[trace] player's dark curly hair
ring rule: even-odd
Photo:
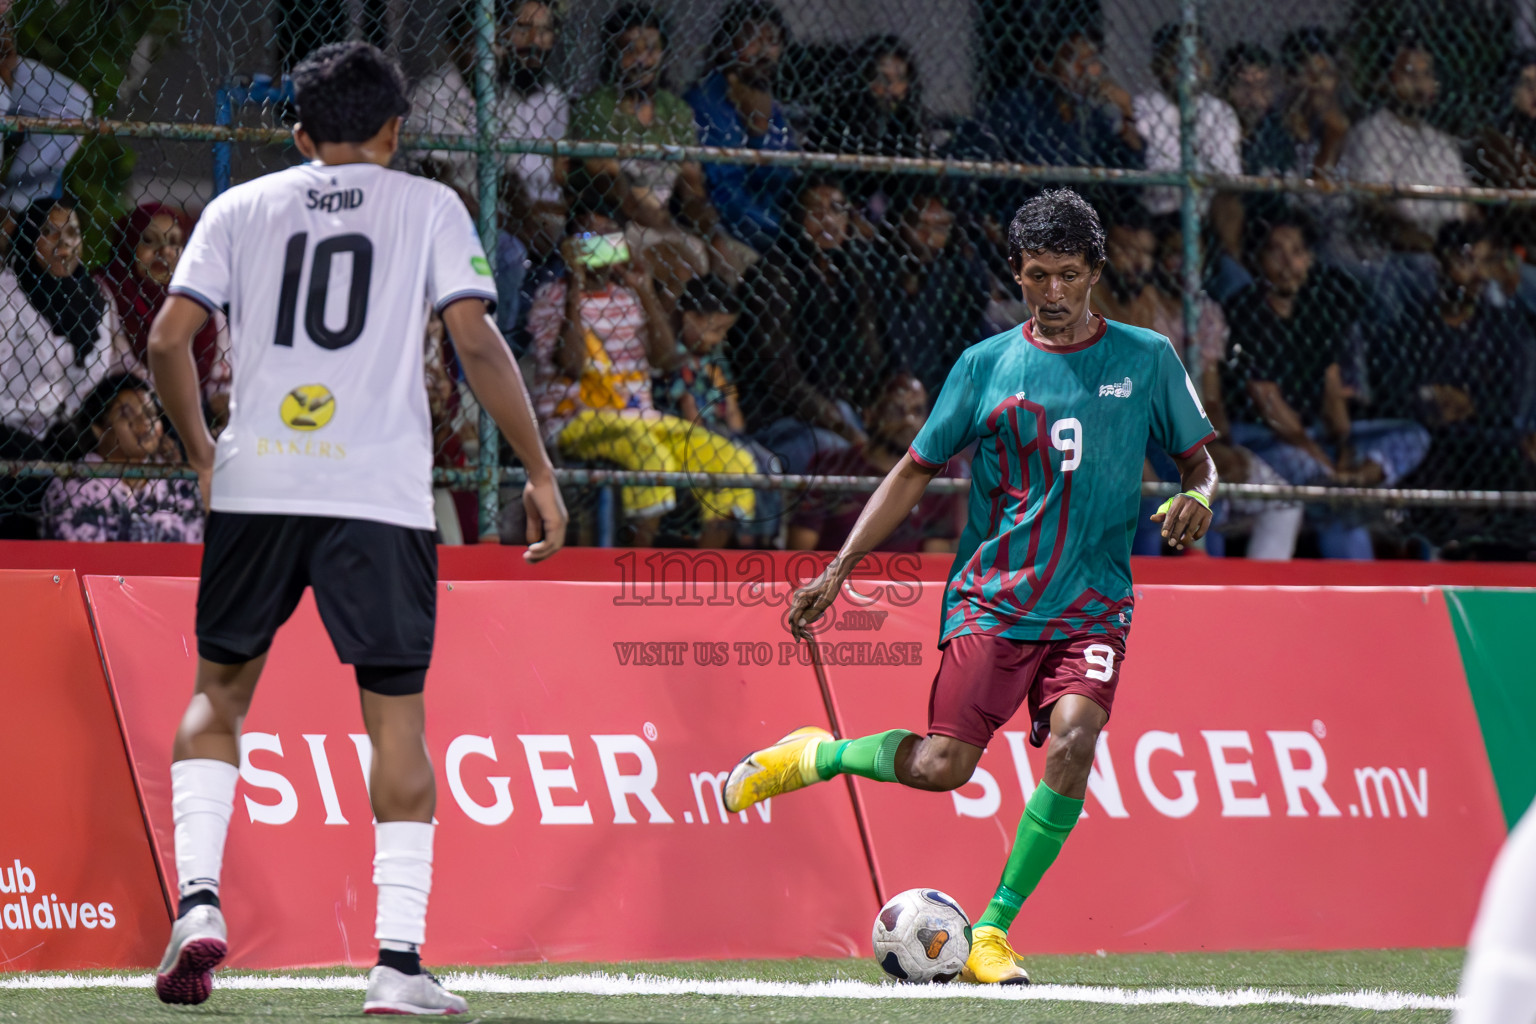
[[[362,41],[327,44],[312,51],[292,72],[295,100],[302,128],[316,143],[363,142],[373,137],[392,118],[406,115],[409,108],[406,81],[400,69],[379,49]]]
[[[1097,214],[1091,205],[1072,189],[1063,188],[1044,191],[1021,206],[1009,226],[1007,254],[1010,266],[1017,271],[1022,267],[1024,254],[1048,252],[1062,256],[1081,255],[1091,268],[1101,266],[1106,260],[1105,233]]]

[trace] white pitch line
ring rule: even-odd
[[[1072,985],[995,986],[874,984],[848,980],[802,983],[750,980],[700,980],[648,975],[589,973],[541,978],[514,978],[487,972],[445,974],[442,980],[448,988],[463,993],[488,993],[514,995],[551,994],[607,996],[675,996],[692,995],[871,1000],[902,999],[982,999],[1008,1001],[1057,1001],[1132,1006],[1177,1004],[1216,1008],[1264,1005],[1339,1007],[1375,1011],[1414,1010],[1456,1010],[1459,1001],[1454,997],[1374,990],[1304,995],[1266,989],[1162,988],[1127,988]],[[217,978],[217,989],[253,991],[289,990],[362,991],[366,982],[362,975],[319,977],[248,975],[226,975]],[[0,991],[88,988],[146,989],[152,982],[148,974],[84,976],[65,974],[0,978]]]

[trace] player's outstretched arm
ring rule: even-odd
[[[1216,490],[1217,472],[1215,465],[1205,446],[1201,445],[1187,457],[1174,456],[1180,472],[1183,492],[1172,499],[1165,512],[1161,511],[1149,518],[1162,524],[1162,536],[1169,545],[1180,549],[1204,536],[1208,530],[1213,516],[1209,506]],[[1205,497],[1205,504],[1189,496],[1190,491]]]
[[[442,312],[443,321],[450,334],[466,378],[478,401],[489,413],[528,472],[528,483],[524,493],[529,548],[524,557],[531,562],[543,560],[563,547],[568,517],[549,459],[541,439],[526,386],[512,354],[486,310],[484,301],[468,296],[448,305]]]
[[[863,557],[877,547],[905,520],[922,496],[929,482],[943,467],[939,466],[930,469],[919,464],[906,453],[886,476],[863,509],[853,529],[837,555],[821,574],[794,593],[788,621],[793,635],[800,639],[811,640],[812,634],[808,627],[832,604],[843,584]]]
[[[208,317],[208,310],[196,301],[181,295],[172,294],[167,299],[152,324],[148,344],[149,365],[163,406],[186,450],[189,465],[197,472],[204,508],[208,506],[215,446],[214,440],[203,417],[199,377],[192,351],[192,339]]]

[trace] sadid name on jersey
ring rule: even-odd
[[[350,188],[327,192],[311,189],[306,191],[306,208],[313,210],[317,209],[326,212],[335,212],[359,208],[363,203],[365,198],[363,188]]]
[[[0,928],[13,931],[34,930],[113,929],[117,923],[113,905],[107,902],[87,903],[61,901],[57,893],[38,893],[37,872],[16,858],[11,866],[0,869]],[[6,901],[5,894],[16,894],[17,900]]]

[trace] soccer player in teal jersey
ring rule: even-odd
[[[1008,257],[1034,319],[968,349],[952,369],[926,425],[868,502],[851,535],[824,572],[794,595],[788,621],[797,638],[811,640],[809,627],[831,604],[861,558],[906,517],[945,462],[976,441],[967,523],[944,593],[940,639],[943,655],[933,685],[926,736],[899,729],[841,742],[819,727],[803,728],[740,761],[729,777],[724,802],[730,811],[843,773],[931,791],[953,790],[968,782],[992,734],[1027,702],[1034,746],[1052,737],[1041,782],[1031,795],[996,892],[974,930],[965,980],[1018,985],[1029,982],[1006,938],[1009,925],[1057,855],[1080,814],[1098,737],[1110,714],[1133,605],[1130,559],[1147,438],[1157,441],[1179,464],[1183,491],[1154,514],[1169,545],[1179,548],[1205,535],[1217,471],[1204,446],[1215,435],[1184,367],[1165,336],[1089,314],[1089,295],[1105,264],[1104,232],[1093,209],[1072,190],[1044,191],[1019,209],[1008,231]]]

